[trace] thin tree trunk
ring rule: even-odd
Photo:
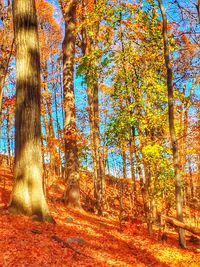
[[[6,132],[7,136],[7,140],[8,148],[7,146],[8,150],[8,161],[7,163],[10,168],[11,168],[11,146],[10,133],[11,127],[10,123],[11,125],[10,114],[10,110],[8,105],[7,109],[7,113],[6,117],[7,115],[6,121],[7,119],[7,128]]]
[[[79,162],[78,153],[77,138],[76,115],[75,107],[74,84],[74,68],[75,46],[75,20],[76,8],[77,0],[72,0],[65,4],[63,3],[66,1],[60,1],[62,11],[65,22],[65,36],[63,42],[63,82],[64,98],[63,100],[65,116],[64,124],[65,140],[66,180],[67,184],[65,200],[68,207],[77,208],[81,208],[80,201],[79,174]]]
[[[190,199],[192,199],[192,201],[195,196],[194,191],[194,183],[192,173],[192,166],[191,161],[190,159],[188,163],[189,165],[189,179],[190,185],[189,183],[190,189]]]
[[[56,124],[57,132],[57,136],[58,140],[61,140],[62,139],[60,131],[61,129],[58,116],[58,104],[57,97],[56,88],[55,91],[54,102],[55,108]],[[57,174],[60,176],[62,176],[62,162],[61,149],[59,145],[58,150],[59,157],[60,163],[59,170]]]
[[[44,91],[45,95],[47,111],[47,113],[49,121],[48,123],[49,127],[49,132],[50,136],[49,137],[53,138],[55,137],[53,121],[52,114],[51,96],[50,94],[49,96],[48,85],[48,71],[47,62],[45,62],[45,66],[43,72]]]
[[[38,39],[36,9],[34,0],[13,0],[13,16],[16,50],[16,112],[15,127],[16,131],[15,138],[16,142],[15,153],[14,177],[15,181],[12,193],[11,202],[9,208],[10,212],[15,213],[20,213],[31,216],[38,220],[45,220],[50,222],[54,222],[50,214],[44,195],[42,184],[42,170],[41,137],[40,108],[40,100],[41,96],[40,83],[40,59]]]
[[[6,80],[6,78],[8,71],[9,63],[11,58],[13,46],[13,44],[12,42],[11,50],[8,58],[3,60],[4,62],[4,66],[2,63],[0,70],[0,114],[2,111],[2,107],[3,91]]]
[[[123,179],[126,179],[127,177],[127,162],[126,151],[124,150],[125,148],[125,146],[122,146],[122,160],[123,174]]]
[[[143,184],[142,190],[142,194],[144,207],[145,214],[147,225],[148,233],[151,237],[153,233],[153,221],[152,214],[151,199],[150,192],[149,194],[151,183],[151,174],[145,161],[143,164],[144,166],[145,180]]]
[[[97,201],[97,206],[98,214],[102,214],[102,208],[104,195],[105,185],[104,178],[103,158],[101,154],[100,136],[99,123],[99,108],[98,91],[99,91],[98,87],[98,83],[96,81],[92,86],[88,80],[87,85],[88,107],[89,120],[90,124],[90,131],[92,150],[92,155],[94,171],[94,182],[95,192],[94,194]]]
[[[197,0],[197,4],[196,4],[198,16],[199,24],[200,22],[200,0]]]
[[[100,119],[99,118],[99,92],[98,75],[96,67],[96,63],[91,61],[87,67],[86,79],[87,87],[88,107],[88,111],[90,127],[90,135],[92,151],[92,156],[94,172],[94,195],[96,199],[96,206],[98,214],[102,214],[103,205],[105,201],[104,196],[105,198],[105,178],[103,158],[101,148],[101,142],[99,124]],[[82,46],[81,48],[84,56],[89,56],[94,48],[94,41],[89,37],[87,33],[87,29],[83,26],[82,33]],[[98,34],[99,24],[98,23],[94,26],[97,36]],[[85,7],[85,1],[82,2],[83,7],[83,11],[86,12]],[[84,19],[84,13],[83,15],[83,21]]]
[[[12,54],[13,50],[13,47],[14,41],[13,39],[11,45],[10,49],[10,53],[8,55],[7,52],[8,47],[5,47],[5,50],[4,49],[3,50],[4,46],[1,47],[2,53],[2,59],[0,71],[0,115],[2,111],[2,105],[3,91],[6,80],[6,77],[8,73],[8,69]],[[1,15],[3,27],[6,28],[6,24],[9,24],[9,22],[4,16],[5,9],[4,2],[3,0],[1,3],[1,8],[2,14],[0,14]],[[8,3],[7,10],[10,8],[10,0]],[[7,38],[7,34],[4,34],[5,38]],[[5,56],[3,52],[6,51]],[[4,37],[2,38],[4,39]],[[3,41],[4,44],[4,40]]]
[[[134,166],[133,150],[133,143],[132,138],[129,142],[129,146],[130,162],[131,178],[133,182],[133,191],[132,195],[133,207],[134,205],[136,210],[137,200],[137,195],[136,180]]]
[[[55,173],[55,168],[57,163],[56,163],[54,159],[56,154],[56,150],[55,145],[52,141],[55,137],[55,136],[52,113],[51,94],[49,94],[48,87],[48,66],[47,61],[45,61],[43,71],[43,89],[45,97],[43,97],[43,103],[44,107],[47,112],[44,115],[46,130],[48,130],[48,135],[46,136],[48,149],[49,149],[50,157],[50,166],[49,166],[51,170],[52,176],[54,176],[53,173]]]
[[[167,73],[167,78],[168,100],[168,108],[169,124],[169,128],[171,140],[173,156],[173,160],[175,177],[175,189],[176,205],[177,219],[182,222],[183,222],[183,199],[181,186],[182,180],[181,182],[180,166],[180,162],[178,149],[178,145],[175,131],[174,120],[174,103],[173,88],[173,84],[172,69],[170,65],[170,61],[169,48],[167,32],[167,19],[165,9],[163,5],[162,0],[158,0],[162,16],[163,22],[163,34],[164,50],[164,54],[165,62]],[[180,226],[178,229],[179,235],[179,243],[182,248],[186,248],[185,235],[184,228],[183,230]]]

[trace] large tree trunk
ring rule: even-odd
[[[15,127],[16,131],[15,138],[16,142],[15,153],[14,177],[15,181],[12,193],[11,203],[9,209],[11,213],[21,213],[27,215],[36,217],[39,220],[46,220],[52,222],[54,222],[49,212],[47,204],[44,196],[42,184],[42,168],[41,145],[41,134],[40,111],[40,98],[41,94],[40,87],[40,60],[37,29],[37,21],[35,4],[35,0],[13,0],[13,16],[16,50],[16,116]]]
[[[173,80],[172,69],[170,65],[169,47],[168,43],[167,28],[167,19],[165,9],[163,5],[162,0],[158,0],[162,16],[163,22],[163,34],[164,50],[164,54],[165,62],[167,73],[167,78],[168,100],[168,108],[169,124],[169,128],[171,140],[173,156],[173,161],[175,177],[175,187],[176,205],[177,219],[182,222],[183,222],[183,200],[181,184],[180,164],[178,148],[178,144],[175,131],[174,120],[174,107],[173,84]],[[179,236],[179,243],[182,248],[186,248],[185,236],[184,229],[180,227],[178,228]]]
[[[80,201],[79,176],[79,161],[78,156],[77,137],[76,116],[75,107],[74,84],[74,67],[75,45],[75,20],[76,8],[77,0],[70,0],[67,4],[63,3],[66,1],[60,1],[62,11],[65,22],[65,36],[63,42],[63,80],[64,100],[63,98],[64,105],[65,119],[64,123],[65,141],[65,149],[66,171],[66,180],[67,184],[66,193],[66,203],[68,207],[77,208],[81,208]]]

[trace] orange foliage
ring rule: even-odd
[[[42,0],[37,0],[36,3],[36,7],[38,16],[39,28],[38,27],[39,33],[39,37],[41,53],[41,60],[42,62],[49,58],[50,55],[55,55],[58,51],[58,46],[61,42],[62,38],[62,31],[60,26],[56,20],[55,21],[54,15],[55,7],[50,3],[46,1]]]
[[[109,86],[104,84],[100,84],[100,90],[101,90],[105,93],[113,93],[113,88]]]
[[[137,219],[128,222],[123,232],[119,232],[118,222],[111,218],[105,218],[81,211],[73,211],[65,208],[64,204],[56,202],[57,197],[55,193],[64,191],[64,185],[60,183],[50,190],[52,202],[48,202],[57,224],[55,225],[33,221],[29,218],[24,216],[13,216],[8,213],[6,209],[0,209],[0,233],[1,237],[0,248],[0,266],[66,266],[129,266],[141,267],[148,266],[160,266],[164,267],[175,266],[199,266],[200,259],[200,255],[197,248],[188,242],[188,249],[183,251],[177,248],[177,236],[173,233],[169,234],[166,244],[161,244],[157,238],[157,232],[155,232],[153,238],[148,237],[144,223]],[[0,185],[0,207],[6,207],[8,202],[12,184],[12,175],[9,169],[1,168],[0,171],[1,178]],[[85,173],[82,177],[82,186],[87,182],[83,188],[92,185],[92,178],[90,173]]]

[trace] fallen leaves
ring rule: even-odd
[[[106,218],[102,217],[82,211],[74,211],[66,208],[62,202],[51,201],[49,205],[57,225],[34,221],[27,217],[10,215],[5,208],[0,209],[0,266],[7,266],[32,266],[37,267],[42,266],[64,266],[89,266],[93,267],[98,266],[143,267],[145,266],[168,267],[180,266],[185,267],[198,267],[200,260],[199,245],[188,242],[188,250],[182,250],[178,248],[177,235],[169,233],[167,243],[163,244],[159,243],[156,237],[157,233],[151,238],[147,236],[146,228],[144,223],[138,219],[127,222],[121,233],[119,230],[119,222],[111,218]],[[2,198],[1,201],[8,201],[11,187],[11,180],[6,179],[6,187],[3,182],[0,186],[1,194],[7,196]],[[7,206],[7,202],[0,206],[3,207]]]

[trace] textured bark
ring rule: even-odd
[[[196,235],[199,235],[200,237],[200,229],[196,227],[194,227],[190,225],[188,225],[180,221],[175,218],[166,216],[164,215],[160,215],[162,216],[162,220],[163,220],[169,223],[174,226],[180,227]]]
[[[62,139],[61,135],[60,130],[61,129],[58,115],[58,107],[57,94],[55,91],[54,99],[55,111],[56,121],[56,125],[58,137],[59,141],[60,140]],[[59,155],[60,165],[58,166],[56,166],[56,171],[57,175],[61,176],[63,177],[64,175],[62,169],[63,171],[62,162],[62,156],[61,149],[62,148],[58,147],[58,151]]]
[[[48,90],[48,68],[47,64],[48,64],[47,60],[46,60],[43,67],[42,71],[43,75],[43,91],[45,95],[42,100],[43,100],[43,104],[46,112],[44,115],[44,119],[46,131],[47,136],[46,137],[48,149],[50,153],[50,168],[53,175],[53,171],[55,175],[56,166],[57,162],[55,162],[54,157],[56,154],[57,153],[55,145],[51,140],[54,138],[55,138],[55,134],[53,120],[52,114],[53,114],[52,110],[52,106],[51,95]]]
[[[122,167],[123,171],[123,178],[126,179],[127,177],[127,159],[126,155],[125,148],[123,145],[121,151],[122,149],[122,165],[123,169]]]
[[[200,0],[197,0],[197,6],[196,4],[198,16],[199,24],[200,22]]]
[[[129,146],[130,162],[131,178],[133,181],[133,198],[135,206],[137,202],[137,192],[136,179],[135,174],[134,165],[133,150],[132,152],[133,148],[133,142],[131,138],[129,141]]]
[[[144,166],[145,180],[142,185],[142,189],[141,189],[143,201],[145,215],[147,224],[148,233],[151,237],[153,233],[153,220],[151,204],[152,199],[151,198],[149,191],[150,191],[151,179],[151,174],[148,167],[147,163],[144,160],[143,164]]]
[[[99,118],[99,98],[98,94],[99,90],[97,81],[92,84],[88,81],[87,84],[88,107],[89,120],[90,124],[90,131],[92,150],[92,155],[94,171],[94,181],[95,193],[94,193],[97,203],[97,210],[100,215],[102,212],[102,208],[104,200],[105,183],[104,179],[105,179],[103,164],[103,158],[101,154],[100,147],[100,139]]]
[[[52,138],[56,137],[55,136],[53,121],[52,113],[53,115],[51,101],[51,96],[48,96],[49,93],[48,88],[48,71],[47,60],[44,65],[43,76],[44,87],[44,91],[46,94],[45,101],[46,99],[46,105],[48,118],[49,122],[48,120],[49,130],[49,136]]]
[[[97,63],[91,60],[86,67],[87,68],[86,79],[87,87],[88,107],[88,111],[90,127],[90,134],[93,166],[94,170],[94,196],[96,200],[96,206],[98,214],[102,214],[102,211],[105,200],[105,178],[103,158],[101,148],[101,142],[99,124],[100,119],[99,118],[99,93],[98,74],[96,64]],[[92,53],[95,46],[94,41],[88,34],[86,27],[82,27],[82,45],[81,47],[83,55],[87,57]],[[82,1],[83,19],[84,20],[85,13],[87,13],[85,6],[85,1]],[[98,36],[99,23],[97,22],[93,27],[93,29]]]
[[[194,186],[195,188],[194,184],[192,172],[192,164],[190,160],[189,159],[188,165],[189,163],[189,179],[190,193],[190,198],[192,199],[195,197]]]
[[[66,177],[67,186],[66,191],[65,199],[68,207],[77,208],[81,208],[80,201],[79,176],[79,163],[78,154],[77,137],[76,116],[75,107],[74,84],[74,67],[75,45],[75,20],[76,8],[77,0],[72,0],[65,3],[65,1],[60,1],[62,12],[65,22],[65,36],[63,42],[63,76],[64,106],[65,118],[64,122],[65,140]]]
[[[53,223],[53,219],[50,214],[48,208],[44,195],[42,185],[42,167],[41,144],[40,104],[40,60],[37,29],[37,21],[35,4],[35,0],[13,0],[13,15],[16,51],[16,101],[15,138],[16,142],[15,153],[14,177],[15,181],[12,193],[11,202],[9,208],[10,212],[15,213],[20,213],[31,216],[39,220],[46,220]]]
[[[162,16],[163,22],[163,34],[164,50],[164,54],[165,62],[167,73],[167,78],[168,100],[168,107],[169,127],[173,156],[173,161],[175,177],[175,187],[176,207],[177,219],[182,222],[183,222],[183,200],[181,184],[182,184],[181,178],[180,167],[180,161],[179,157],[178,144],[175,131],[174,120],[174,107],[173,84],[173,80],[172,69],[170,63],[169,47],[168,43],[167,28],[167,19],[165,9],[163,5],[162,0],[158,0]],[[179,243],[182,248],[186,247],[184,228],[179,227],[178,232],[179,230]]]

